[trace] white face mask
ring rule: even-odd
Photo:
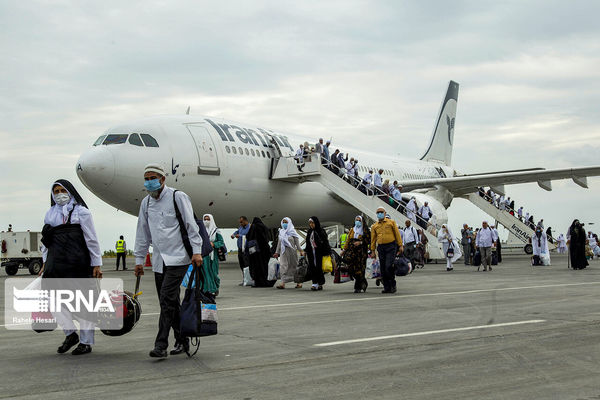
[[[69,194],[64,193],[60,193],[54,195],[55,202],[60,206],[62,206],[66,205],[70,201],[70,197]]]
[[[203,221],[206,228],[209,228],[210,226],[211,221],[205,220]]]

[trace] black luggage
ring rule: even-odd
[[[498,265],[498,257],[497,252],[492,252],[491,259],[491,265]]]
[[[538,255],[534,255],[533,257],[532,255],[532,264],[533,266],[537,266],[541,265],[541,261],[539,256]]]
[[[412,269],[410,263],[410,261],[405,257],[396,257],[393,264],[396,277],[397,276],[404,276],[408,275],[411,271]]]
[[[475,266],[479,267],[481,264],[481,254],[479,250],[476,250],[473,260],[473,266]]]

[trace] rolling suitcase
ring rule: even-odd
[[[498,265],[498,255],[496,251],[492,252],[491,261],[491,265]]]

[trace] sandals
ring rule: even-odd
[[[296,284],[295,288],[298,289],[303,287],[301,283],[297,283],[299,284]]]
[[[279,289],[285,289],[285,286],[280,284],[281,285],[277,285],[276,288]]]

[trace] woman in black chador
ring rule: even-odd
[[[325,278],[322,269],[322,261],[323,257],[331,255],[331,248],[326,233],[320,224],[319,220],[315,215],[309,219],[309,226],[310,228],[307,233],[305,251],[307,259],[309,263],[309,273],[312,278],[312,283],[311,290],[322,290],[325,283]]]
[[[567,236],[569,247],[569,254],[572,269],[583,269],[587,267],[588,263],[585,255],[586,237],[586,233],[578,219],[575,219],[569,229]]]
[[[252,253],[249,252],[250,270],[251,276],[255,283],[254,287],[272,287],[276,281],[267,281],[268,271],[268,265],[271,255],[268,238],[268,229],[259,217],[255,217],[252,222],[250,229],[246,237],[246,243],[252,241],[256,241],[256,246]]]
[[[102,278],[102,273],[101,269],[102,261],[99,244],[91,214],[82,198],[70,182],[62,179],[53,183],[51,191],[51,206],[45,215],[42,236],[44,265],[40,274],[45,278]],[[95,317],[83,314],[72,315],[64,306],[61,313],[53,313],[59,325],[63,328],[66,338],[58,349],[58,353],[64,353],[74,346],[78,344],[71,354],[76,355],[90,353],[94,340]],[[44,279],[42,284],[46,289],[53,283],[53,279]],[[79,320],[81,339],[77,333],[73,319]],[[61,281],[62,289],[66,283]]]

